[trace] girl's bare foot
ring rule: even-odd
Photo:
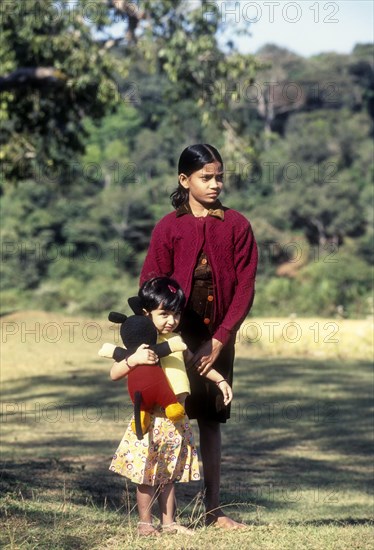
[[[243,529],[248,527],[246,524],[238,522],[232,519],[227,516],[222,514],[223,515],[216,516],[212,514],[208,514],[206,520],[206,526],[213,526],[217,528],[224,529]]]
[[[163,533],[176,534],[182,534],[192,536],[196,533],[191,529],[189,529],[175,522],[171,523],[171,524],[162,526],[162,531]]]
[[[143,522],[138,522],[137,531],[139,536],[160,536],[160,532],[151,524],[153,523]]]

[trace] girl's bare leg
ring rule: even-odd
[[[137,503],[139,516],[138,531],[139,535],[145,535],[158,534],[158,532],[152,525],[152,507],[154,500],[155,491],[155,487],[150,486],[142,484],[137,486]]]
[[[218,527],[230,529],[235,529],[245,527],[245,525],[237,522],[225,515],[220,508],[219,503],[221,464],[221,436],[220,423],[213,421],[209,421],[202,419],[198,419],[198,423],[200,432],[200,448],[202,457],[205,492],[206,508],[207,517],[206,521],[207,525],[214,524]]]
[[[173,483],[169,483],[160,488],[160,492],[158,497],[158,501],[160,512],[160,518],[162,525],[169,525],[174,522],[175,510],[175,486]]]
[[[194,531],[183,526],[175,522],[175,486],[173,483],[169,483],[160,488],[160,493],[158,497],[158,500],[162,525],[162,529],[163,533],[175,534],[194,535]]]
[[[220,477],[221,473],[221,437],[220,424],[217,422],[198,419],[198,423],[200,432],[200,447],[202,458],[205,494],[206,512],[214,515],[218,515],[219,507]]]

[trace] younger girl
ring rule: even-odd
[[[175,482],[187,482],[200,479],[197,454],[190,426],[186,415],[181,421],[174,423],[167,419],[162,409],[153,410],[150,428],[143,440],[139,441],[133,431],[130,423],[110,465],[110,470],[126,477],[137,484],[137,502],[139,514],[138,533],[142,535],[158,535],[158,531],[153,527],[151,511],[153,502],[157,495],[163,531],[191,534],[190,530],[174,522]],[[165,277],[161,277],[145,282],[139,292],[139,300],[145,315],[150,316],[159,334],[159,342],[174,336],[173,332],[179,324],[181,312],[185,304],[184,293],[176,281]],[[183,403],[190,390],[182,354],[177,352],[160,362],[179,401]],[[157,355],[142,344],[135,353],[122,362],[114,364],[111,370],[111,378],[116,381],[126,376],[130,370],[140,364],[155,364],[158,360]],[[228,405],[232,398],[232,391],[226,380],[216,371],[212,369],[206,377],[217,384],[222,393],[222,406]]]

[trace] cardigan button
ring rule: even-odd
[[[210,319],[208,318],[204,318],[204,324],[208,325],[210,323]]]
[[[201,262],[203,265],[207,264],[207,259],[205,258],[203,258]]]
[[[213,295],[208,295],[207,300],[210,302],[212,302],[214,299]]]

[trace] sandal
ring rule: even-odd
[[[138,530],[137,528],[138,536],[160,536],[160,534],[158,530],[154,527],[152,523],[139,521],[137,525],[138,525]]]
[[[163,533],[176,534],[183,534],[191,536],[195,536],[195,532],[191,529],[189,529],[175,522],[171,523],[172,524],[162,526],[162,531]]]

